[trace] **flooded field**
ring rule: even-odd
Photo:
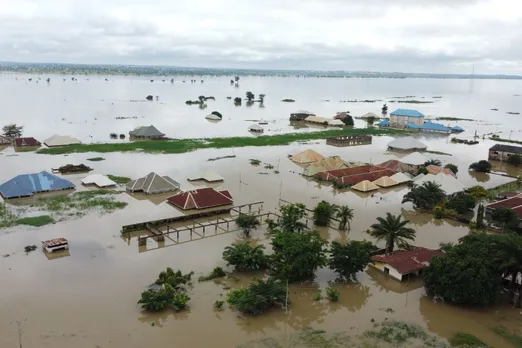
[[[334,332],[360,333],[373,327],[373,321],[399,320],[418,324],[435,334],[448,339],[458,332],[471,333],[493,347],[513,347],[490,329],[499,325],[518,330],[522,323],[519,310],[505,303],[486,309],[464,309],[433,301],[427,297],[421,281],[399,283],[372,269],[358,274],[359,284],[338,286],[341,296],[339,303],[315,302],[312,298],[318,287],[324,288],[335,276],[329,269],[321,269],[317,275],[317,284],[290,285],[289,292],[292,303],[288,311],[275,309],[259,317],[242,317],[230,309],[215,313],[212,307],[216,300],[225,299],[226,289],[212,282],[194,283],[189,310],[175,314],[168,311],[158,314],[143,313],[137,304],[140,293],[166,267],[196,272],[195,278],[225,264],[221,255],[225,246],[244,238],[237,232],[163,248],[151,239],[145,248],[138,247],[137,238],[123,239],[120,234],[121,225],[181,215],[179,211],[163,201],[170,195],[149,196],[121,193],[116,197],[129,205],[108,215],[95,212],[42,227],[16,227],[0,230],[0,255],[11,255],[0,259],[0,347],[18,347],[21,336],[24,348],[48,347],[59,348],[80,347],[231,347],[271,337],[284,347],[293,334],[308,327]],[[355,114],[378,110],[382,104],[325,103],[321,99],[349,99],[396,95],[395,83],[407,94],[445,95],[438,103],[417,106],[423,113],[476,118],[497,124],[503,131],[516,130],[504,113],[490,114],[489,108],[522,108],[512,99],[519,81],[476,81],[470,94],[468,81],[430,81],[431,86],[422,88],[421,80],[385,81],[303,79],[297,83],[277,78],[243,78],[238,89],[229,85],[226,79],[206,79],[204,84],[165,83],[136,78],[110,77],[107,83],[100,77],[79,78],[77,83],[53,77],[49,86],[42,80],[38,85],[16,75],[1,75],[0,93],[6,109],[4,121],[24,124],[25,135],[45,138],[57,132],[79,137],[85,141],[108,141],[108,132],[126,133],[136,125],[152,123],[173,137],[246,135],[247,119],[273,120],[280,131],[289,131],[288,114],[298,108],[306,108],[326,116],[348,108]],[[18,174],[46,170],[70,163],[84,163],[95,169],[91,173],[110,174],[135,178],[153,172],[175,178],[184,190],[195,186],[185,179],[195,172],[212,169],[224,177],[224,183],[211,186],[231,191],[236,205],[264,201],[263,211],[276,211],[281,199],[313,206],[322,200],[353,207],[355,217],[348,232],[322,228],[320,234],[329,240],[362,240],[371,238],[365,232],[376,218],[389,212],[403,215],[417,232],[415,245],[436,249],[441,242],[454,242],[469,232],[468,226],[449,220],[434,220],[431,215],[416,213],[409,204],[400,205],[408,187],[402,186],[367,195],[348,190],[336,190],[329,184],[322,184],[299,176],[301,169],[286,157],[311,147],[324,155],[338,155],[349,161],[379,163],[401,154],[385,151],[391,137],[374,137],[371,145],[340,148],[328,146],[322,141],[280,147],[213,149],[175,155],[157,155],[137,153],[106,153],[104,161],[90,162],[86,160],[100,154],[90,153],[54,156],[31,153],[15,153],[10,147],[0,152],[0,183]],[[458,179],[466,186],[480,184],[489,188],[509,182],[514,179],[493,174],[473,174],[466,171],[470,163],[487,158],[487,151],[493,142],[488,140],[473,146],[451,144],[448,136],[420,136],[430,149],[449,153],[453,156],[429,154],[425,156],[459,165]],[[49,259],[39,250],[26,255],[22,248],[58,236],[70,240],[70,250],[65,257]],[[244,95],[246,90],[267,94],[266,107],[234,108],[226,96]],[[216,102],[204,110],[183,105],[185,99],[195,99],[202,94],[216,96]],[[226,115],[219,125],[207,123],[202,116],[215,109]],[[475,129],[486,133],[493,126],[461,122],[462,127],[470,130],[462,136],[472,136]],[[252,234],[252,242],[268,245],[269,241],[262,226]],[[338,87],[344,85],[365,87],[348,98]],[[142,99],[148,94],[160,95],[159,102],[128,102],[132,99]],[[518,175],[518,169],[496,163],[496,170]],[[247,284],[248,278],[229,279],[226,285]],[[78,185],[86,174],[64,176]],[[300,101],[290,105],[279,102],[284,97],[294,97]],[[487,92],[497,97],[486,107],[483,95]],[[116,116],[139,116],[144,120],[115,120]],[[262,165],[253,166],[248,162],[252,158],[262,160]],[[237,157],[211,161],[207,159],[233,155]],[[275,169],[264,169],[264,163],[272,164]],[[491,88],[489,84],[501,84],[500,88]]]

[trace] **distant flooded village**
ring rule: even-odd
[[[509,113],[521,109],[520,98],[512,97],[522,86],[518,80],[477,80],[471,93],[466,80],[400,79],[390,85],[388,79],[371,79],[227,74],[117,75],[101,71],[97,74],[73,74],[65,71],[0,73],[2,108],[0,144],[0,273],[4,286],[0,292],[0,347],[157,347],[161,346],[206,347],[227,347],[521,347],[522,213],[522,122]]]

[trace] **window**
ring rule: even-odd
[[[389,274],[390,270],[388,269],[390,268],[384,267],[384,272],[385,274]]]

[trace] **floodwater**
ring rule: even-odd
[[[458,331],[472,333],[493,347],[511,347],[508,343],[494,334],[490,328],[499,325],[518,330],[521,323],[520,312],[504,303],[486,309],[465,309],[434,302],[427,297],[419,280],[399,283],[371,269],[358,275],[360,284],[340,286],[341,298],[338,303],[314,302],[312,298],[318,286],[323,288],[335,277],[328,268],[317,272],[317,284],[290,285],[289,292],[292,303],[288,313],[277,308],[259,317],[245,319],[229,309],[216,313],[212,307],[216,300],[225,299],[226,289],[212,282],[196,283],[191,292],[190,310],[176,314],[169,312],[150,314],[142,312],[136,303],[142,290],[166,267],[196,272],[195,279],[216,266],[225,266],[221,254],[225,246],[243,239],[237,232],[161,248],[151,238],[144,249],[138,247],[136,238],[125,240],[120,237],[120,226],[131,223],[181,215],[179,211],[163,202],[164,196],[151,198],[123,193],[117,198],[130,203],[125,209],[109,214],[89,213],[84,217],[38,228],[22,227],[0,230],[0,255],[11,254],[0,260],[0,347],[18,347],[21,336],[23,348],[114,347],[232,347],[249,341],[270,337],[281,339],[308,326],[332,332],[349,331],[360,332],[372,327],[372,320],[394,319],[417,323],[438,335],[448,338]],[[206,79],[204,84],[150,82],[136,77],[109,77],[109,83],[98,77],[63,82],[60,77],[53,77],[49,87],[43,80],[36,84],[19,75],[1,75],[0,94],[7,117],[2,116],[2,122],[16,121],[25,125],[26,134],[44,138],[55,133],[69,134],[87,141],[85,134],[90,133],[95,141],[104,141],[109,132],[128,132],[136,120],[115,121],[116,116],[145,115],[147,120],[172,136],[209,136],[246,134],[246,119],[273,119],[281,130],[290,130],[287,119],[289,113],[299,108],[306,108],[326,116],[347,108],[355,112],[378,111],[381,104],[320,103],[321,99],[370,99],[374,97],[409,95],[444,96],[438,103],[417,106],[424,113],[474,118],[471,111],[486,104],[483,94],[491,92],[491,108],[517,108],[521,99],[512,96],[520,86],[519,81],[475,81],[470,93],[468,80],[409,80],[310,79],[242,78],[238,88],[229,86],[226,79]],[[454,242],[469,232],[468,228],[458,222],[434,219],[430,216],[414,212],[409,205],[400,203],[408,187],[400,187],[368,194],[334,190],[332,186],[311,181],[299,175],[300,168],[286,158],[309,147],[325,155],[338,155],[347,160],[378,163],[398,155],[385,151],[390,137],[374,137],[372,145],[340,148],[326,146],[322,141],[278,147],[203,150],[179,155],[155,155],[139,153],[107,153],[102,162],[87,162],[93,153],[52,156],[15,152],[9,148],[0,152],[0,183],[20,173],[45,170],[69,163],[86,163],[98,173],[137,177],[153,171],[177,179],[185,190],[193,186],[185,179],[190,173],[207,169],[215,170],[226,179],[213,187],[231,190],[236,204],[264,201],[264,211],[276,210],[280,199],[314,205],[321,200],[350,205],[356,213],[350,230],[320,229],[321,235],[330,240],[361,240],[370,238],[365,232],[376,218],[389,212],[403,215],[417,231],[416,245],[434,248],[441,242]],[[478,184],[493,187],[513,180],[496,174],[472,175],[466,170],[470,163],[487,157],[488,141],[472,146],[451,144],[448,137],[426,136],[420,138],[430,149],[446,152],[453,156],[425,154],[459,166],[458,179],[467,186]],[[65,257],[49,259],[39,250],[26,255],[22,247],[55,237],[66,237],[70,242],[70,251]],[[246,90],[267,94],[266,108],[229,107],[225,95],[243,95]],[[186,107],[183,102],[203,94],[216,96],[216,103],[203,111],[196,106]],[[230,114],[220,124],[205,123],[203,116],[214,109]],[[252,242],[268,245],[269,241],[261,228],[252,235]],[[160,101],[129,103],[130,99],[142,99],[146,94],[160,95]],[[251,157],[276,167],[271,170],[248,164]],[[499,129],[515,129],[506,122],[507,116],[499,111]],[[497,163],[496,169],[518,176],[518,170]],[[277,101],[285,97],[298,99],[294,106]],[[248,282],[242,276],[237,282],[227,281],[232,288]],[[206,159],[227,155],[237,157],[213,161]],[[78,185],[83,175],[68,175]],[[488,107],[480,114],[491,118]],[[456,104],[466,98],[477,102]],[[95,116],[104,122],[93,122]],[[479,128],[481,123],[470,123]]]

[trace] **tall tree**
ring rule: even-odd
[[[15,124],[9,124],[4,126],[3,125],[2,132],[3,130],[3,135],[9,138],[14,138],[21,137],[22,135],[23,130],[23,126],[19,126]]]
[[[300,232],[306,229],[306,225],[301,221],[306,215],[306,207],[304,204],[296,203],[294,204],[290,204],[280,207],[281,217],[278,221],[278,224],[281,230],[287,232]]]
[[[491,163],[485,160],[480,160],[480,161],[472,163],[468,168],[477,172],[490,172],[492,167]]]
[[[314,209],[313,216],[314,220],[314,224],[318,226],[328,226],[337,209],[337,206],[323,200],[317,204],[317,205]]]
[[[449,199],[446,208],[454,210],[460,214],[464,214],[474,209],[476,205],[476,199],[472,195],[463,192],[459,192],[453,197]]]
[[[368,124],[369,125],[373,125],[374,121],[375,123],[376,117],[374,116],[368,116],[366,119],[366,120]]]
[[[415,185],[403,198],[402,203],[408,202],[412,202],[415,208],[425,210],[431,211],[436,205],[440,203],[446,198],[446,194],[439,184],[432,181],[428,181],[420,185]]]
[[[240,213],[238,217],[236,218],[235,222],[238,227],[242,229],[243,232],[246,237],[249,237],[252,230],[256,228],[261,224],[255,215],[249,214]]]
[[[331,244],[329,268],[339,274],[340,278],[349,281],[355,281],[357,272],[363,271],[367,264],[372,262],[371,255],[373,248],[373,244],[366,241],[352,241],[345,245],[342,244],[334,240]]]
[[[227,262],[227,266],[234,266],[235,270],[239,272],[253,272],[267,268],[268,264],[268,257],[264,253],[264,245],[259,245],[255,247],[251,247],[248,243],[242,243],[240,244],[232,245],[226,247],[223,253],[223,259]]]
[[[354,217],[353,209],[349,208],[347,205],[343,205],[338,207],[335,214],[335,217],[340,220],[339,227],[340,230],[345,230],[348,225],[348,229],[350,226],[350,222]]]
[[[409,245],[407,241],[414,241],[416,231],[405,226],[410,222],[407,220],[402,220],[401,214],[396,216],[388,212],[385,218],[381,217],[377,218],[377,223],[371,225],[370,235],[379,241],[384,240],[386,243],[386,254],[389,254],[393,252],[396,245],[400,247],[406,247]]]
[[[495,253],[495,259],[500,265],[499,269],[504,277],[510,276],[511,280],[511,286],[513,289],[516,285],[516,280],[519,274],[522,270],[522,238],[517,234],[513,232],[507,232],[497,236],[491,248]]]
[[[323,267],[327,264],[326,247],[327,241],[321,238],[318,231],[308,231],[300,233],[278,232],[272,239],[272,244],[274,251],[271,260],[271,271],[276,278],[294,281],[307,280],[313,278],[315,271],[319,268]]]
[[[485,226],[484,221],[484,212],[485,210],[484,205],[480,204],[478,207],[477,212],[476,224],[477,228],[482,228]]]
[[[519,219],[515,212],[511,209],[506,208],[504,207],[500,207],[491,213],[491,218],[496,224],[500,225],[504,229],[515,230],[519,227],[520,223]]]

